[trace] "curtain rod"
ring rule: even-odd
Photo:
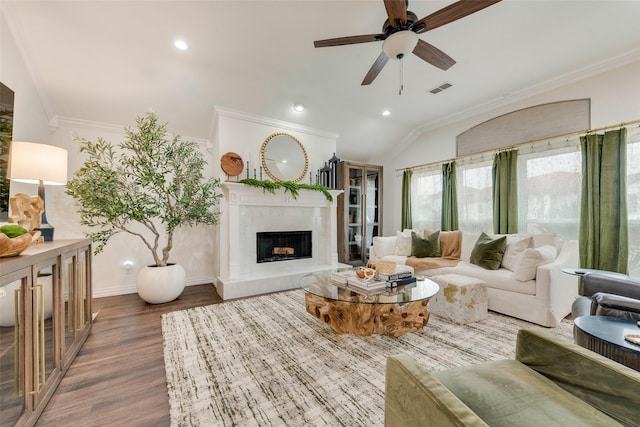
[[[550,137],[513,145],[475,153],[466,156],[456,157],[444,160],[436,161],[403,168],[395,169],[396,172],[421,168],[450,162],[473,156],[483,155],[487,153],[504,151],[524,146],[557,139],[569,138],[577,135],[581,136],[600,131],[624,127],[636,124],[640,124],[640,119],[621,123],[587,130],[579,131],[561,135]]]

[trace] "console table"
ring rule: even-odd
[[[627,341],[623,338],[627,334],[640,334],[640,327],[637,326],[637,321],[605,316],[582,316],[574,319],[574,337],[576,344],[600,354],[608,358],[638,371],[640,371],[640,346]]]
[[[35,424],[90,332],[92,320],[91,301],[92,290],[91,277],[92,248],[90,239],[58,240],[33,245],[17,256],[0,258],[0,379],[0,424],[5,425],[31,426]]]

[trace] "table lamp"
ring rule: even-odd
[[[46,207],[44,185],[65,185],[67,181],[67,150],[58,147],[36,143],[12,141],[10,149],[9,170],[9,178],[14,181],[34,184],[38,184],[38,194],[45,204],[41,217],[41,224],[39,230],[45,241],[53,241],[54,228],[46,220]]]

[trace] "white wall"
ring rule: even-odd
[[[401,226],[401,198],[402,172],[394,172],[398,169],[454,158],[456,154],[455,143],[457,135],[474,126],[490,119],[509,112],[536,105],[563,100],[591,98],[591,128],[597,128],[640,119],[640,60],[600,74],[537,94],[500,107],[485,111],[438,128],[420,133],[394,158],[382,163],[385,168],[384,181],[384,229],[387,235],[393,235]]]
[[[310,128],[291,123],[255,116],[218,107],[216,107],[216,124],[211,138],[217,155],[216,167],[221,175],[219,160],[226,152],[237,152],[243,159],[250,162],[250,177],[253,177],[253,169],[257,169],[257,176],[259,180],[260,150],[265,139],[274,133],[280,132],[287,133],[295,137],[304,147],[307,153],[309,161],[309,170],[305,179],[300,182],[309,183],[309,171],[313,174],[312,179],[315,184],[315,174],[318,169],[324,166],[324,162],[331,158],[336,149],[337,134]],[[267,175],[263,172],[263,179],[269,179]],[[246,178],[245,171],[239,178]]]
[[[139,238],[126,233],[120,233],[110,239],[103,252],[94,256],[93,281],[94,297],[136,292],[135,282],[138,270],[143,266],[153,264],[152,255]],[[173,248],[171,252],[170,262],[179,263],[186,269],[187,285],[213,282],[217,272],[217,264],[212,261],[216,258],[214,247],[215,226],[200,226],[192,228],[183,227],[174,234]],[[79,152],[79,144],[72,139],[74,135],[91,140],[101,137],[114,145],[122,141],[124,134],[123,126],[108,125],[63,118],[56,121],[58,126],[52,134],[52,144],[66,148],[68,152],[69,179],[81,167],[85,159],[85,155]],[[54,239],[82,238],[89,228],[80,226],[80,219],[73,199],[64,193],[64,187],[46,187],[47,219],[56,229]],[[209,141],[197,140],[208,164],[205,175],[213,176],[214,155],[207,149]],[[168,122],[168,132],[172,131],[170,119],[157,114],[162,122]],[[126,262],[134,264],[130,270],[123,268]],[[128,126],[135,126],[134,117]],[[188,137],[182,137],[183,140],[195,140]]]
[[[13,134],[13,140],[43,143],[49,143],[48,119],[46,109],[43,104],[33,80],[30,69],[23,59],[20,53],[13,35],[10,30],[4,15],[0,13],[0,49],[1,53],[0,62],[0,81],[15,92]]]

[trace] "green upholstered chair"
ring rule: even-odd
[[[389,357],[387,361],[385,405],[385,426],[400,426],[526,426],[637,426],[640,419],[640,373],[567,341],[552,336],[545,331],[521,330],[518,334],[515,360],[504,360],[451,369],[435,373],[429,373],[410,357],[405,355]]]

